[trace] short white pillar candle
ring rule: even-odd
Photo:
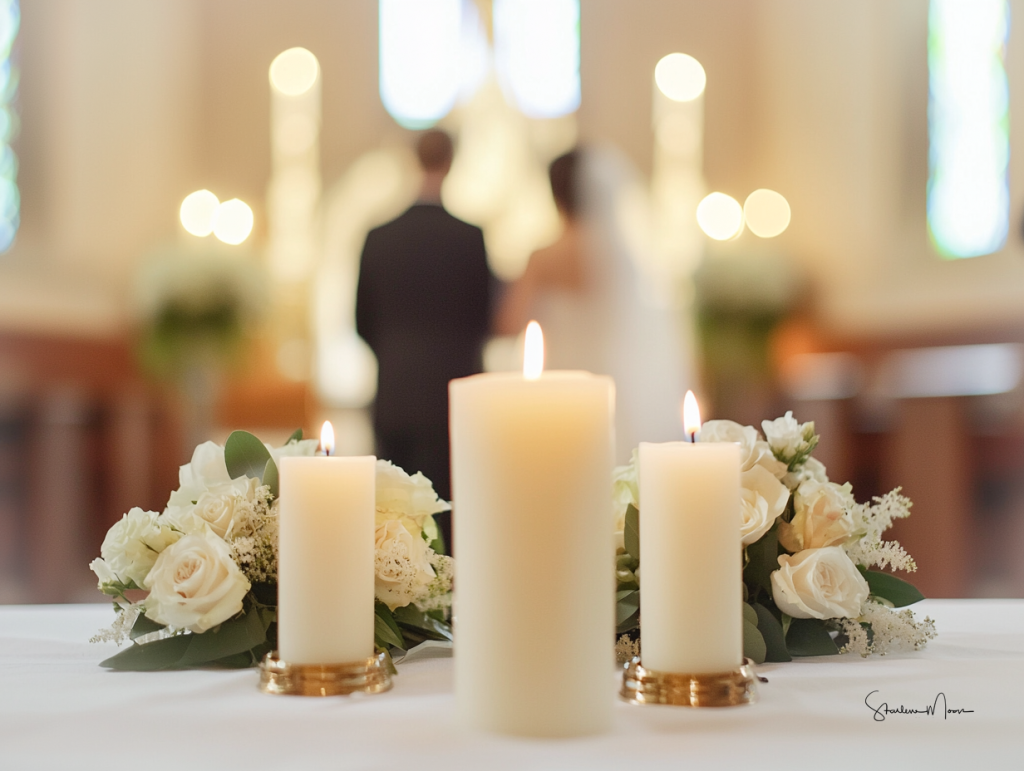
[[[335,664],[355,662],[371,657],[374,651],[374,573],[375,457],[284,457],[280,459],[280,513],[278,583],[278,653],[282,661],[297,664]]]

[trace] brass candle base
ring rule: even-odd
[[[283,695],[318,696],[348,695],[357,693],[374,694],[391,690],[392,683],[383,652],[364,660],[350,663],[317,665],[291,664],[279,659],[276,651],[267,654],[260,664],[260,690],[265,693]]]
[[[754,703],[757,699],[756,678],[751,661],[747,658],[738,669],[730,672],[706,674],[688,674],[657,672],[643,668],[639,657],[634,657],[625,667],[620,697],[627,702],[635,704],[657,704],[699,707],[721,707]]]

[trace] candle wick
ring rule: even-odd
[[[691,431],[693,432],[690,432],[690,441],[691,443],[695,443],[695,431]]]

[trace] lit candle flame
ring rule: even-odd
[[[682,409],[683,417],[684,430],[690,441],[695,443],[696,439],[696,434],[700,431],[701,423],[699,408],[695,397],[692,391],[688,390],[685,396]]]
[[[320,444],[322,449],[328,457],[335,451],[335,436],[333,427],[330,421],[325,421],[322,426]]]
[[[530,380],[539,379],[544,367],[544,344],[543,335],[540,325],[535,321],[530,321],[526,329],[525,336],[523,370],[524,378]]]

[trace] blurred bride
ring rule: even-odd
[[[685,387],[693,380],[688,342],[681,318],[669,308],[659,307],[642,296],[641,278],[615,211],[620,192],[629,184],[629,173],[624,163],[608,153],[574,150],[555,159],[548,168],[551,190],[562,224],[562,233],[554,243],[533,253],[522,276],[509,287],[494,319],[497,334],[518,335],[532,318],[540,322],[545,338],[545,368],[585,370],[613,376],[616,384],[617,463],[626,462],[639,441],[667,441],[681,439],[680,406]]]

